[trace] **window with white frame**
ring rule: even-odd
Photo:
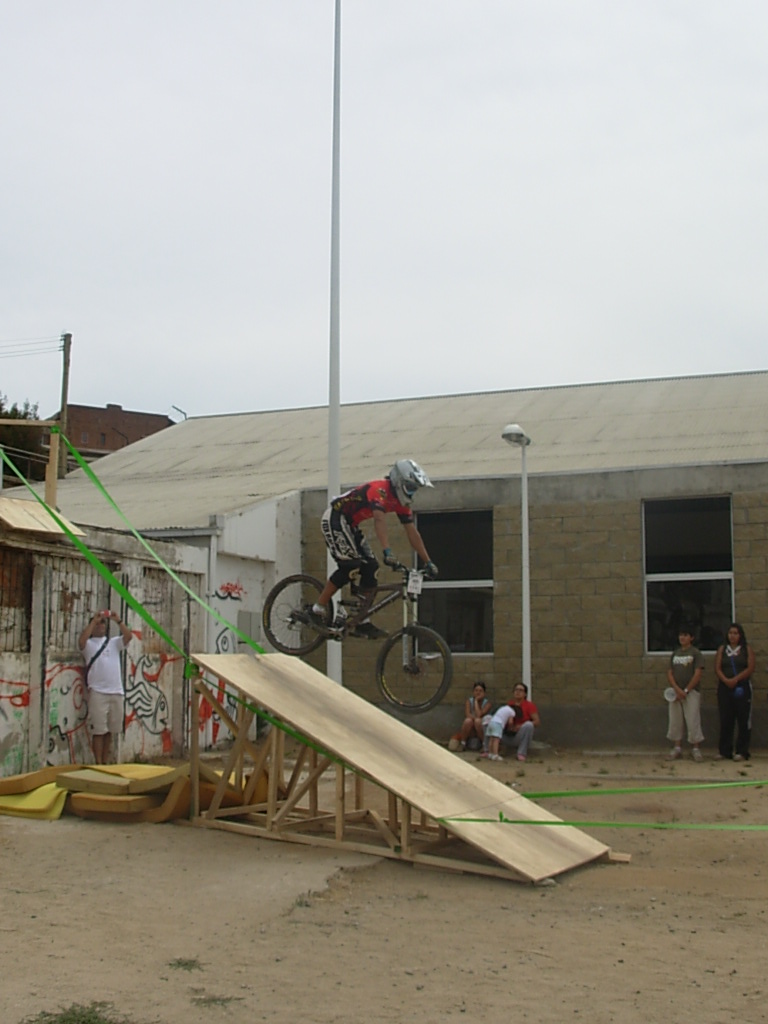
[[[431,558],[439,568],[439,579],[426,583],[419,600],[419,621],[433,628],[445,638],[454,653],[493,653],[493,523],[491,509],[461,512],[419,513],[418,527]]]
[[[645,580],[646,648],[648,652],[670,651],[677,646],[679,626],[686,624],[693,628],[696,646],[703,650],[715,650],[723,641],[728,625],[733,620],[733,570],[731,502],[729,497],[647,500],[643,506]]]

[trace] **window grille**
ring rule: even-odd
[[[21,653],[28,653],[30,648],[30,630],[33,566],[32,556],[26,551],[0,546],[0,649],[6,652]]]
[[[431,557],[439,568],[440,575],[437,581],[425,583],[419,602],[419,620],[431,626],[445,638],[454,653],[493,653],[493,523],[491,510],[475,510],[464,512],[419,513],[418,527]]]
[[[694,629],[695,644],[702,650],[711,651],[723,643],[728,624],[733,618],[733,570],[731,502],[729,497],[647,500],[643,506],[646,625],[646,650],[650,652],[671,651],[678,646],[678,633],[682,624]]]

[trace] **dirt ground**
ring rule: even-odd
[[[631,859],[629,864],[591,864],[539,887],[408,866],[401,863],[175,825],[112,825],[66,817],[51,824],[1,816],[0,1017],[1,1024],[16,1024],[41,1011],[105,1001],[136,1024],[281,1021],[349,1024],[458,1021],[615,1022],[756,1022],[768,1019],[765,946],[768,887],[768,832],[744,827],[768,825],[768,785],[664,791],[668,785],[768,779],[768,756],[757,756],[749,763],[664,761],[665,751],[615,755],[544,751],[526,762],[477,763],[478,768],[514,785],[521,793],[566,793],[540,803]],[[739,825],[739,830],[695,828],[702,825]],[[664,830],[648,827],[659,822],[680,826]]]

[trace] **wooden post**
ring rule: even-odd
[[[336,842],[340,842],[344,839],[345,809],[345,772],[343,763],[337,761],[336,766],[335,836]]]
[[[319,802],[317,778],[313,778],[313,782],[310,789],[309,800],[309,811],[310,817],[316,817],[318,813]],[[318,761],[317,751],[314,747],[310,750],[309,765],[310,774],[312,775],[316,772]]]
[[[63,360],[62,383],[61,406],[59,418],[61,432],[66,436],[68,427],[68,390],[71,346],[72,336],[69,332],[62,335],[63,351]],[[67,459],[67,450],[66,445],[61,445],[58,455],[57,470],[58,476],[62,478],[66,475]]]
[[[267,828],[272,830],[277,807],[278,790],[279,780],[282,775],[282,766],[279,762],[280,755],[279,742],[279,736],[282,731],[274,726],[270,732],[268,741],[270,749],[270,768],[268,778],[267,813]]]
[[[411,830],[412,816],[412,809],[411,804],[404,800],[403,805],[401,832],[401,843],[403,854],[407,857],[412,856]]]
[[[192,703],[191,707],[190,738],[190,770],[191,792],[190,815],[191,821],[200,817],[200,792],[199,731],[200,724],[199,709],[199,703],[202,698],[202,694],[198,689],[196,683],[202,677],[198,675],[190,680],[191,685],[190,690]]]
[[[58,432],[52,432],[50,436],[49,459],[46,467],[45,484],[45,501],[49,508],[55,508],[57,496],[57,484],[60,442],[60,437]]]

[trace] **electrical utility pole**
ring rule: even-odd
[[[62,435],[66,437],[68,425],[67,421],[68,391],[72,337],[71,333],[66,333],[61,336],[63,352],[63,361],[62,380],[61,403],[59,421],[60,430]],[[64,478],[66,474],[67,462],[67,446],[62,442],[59,447],[58,457],[58,478]]]

